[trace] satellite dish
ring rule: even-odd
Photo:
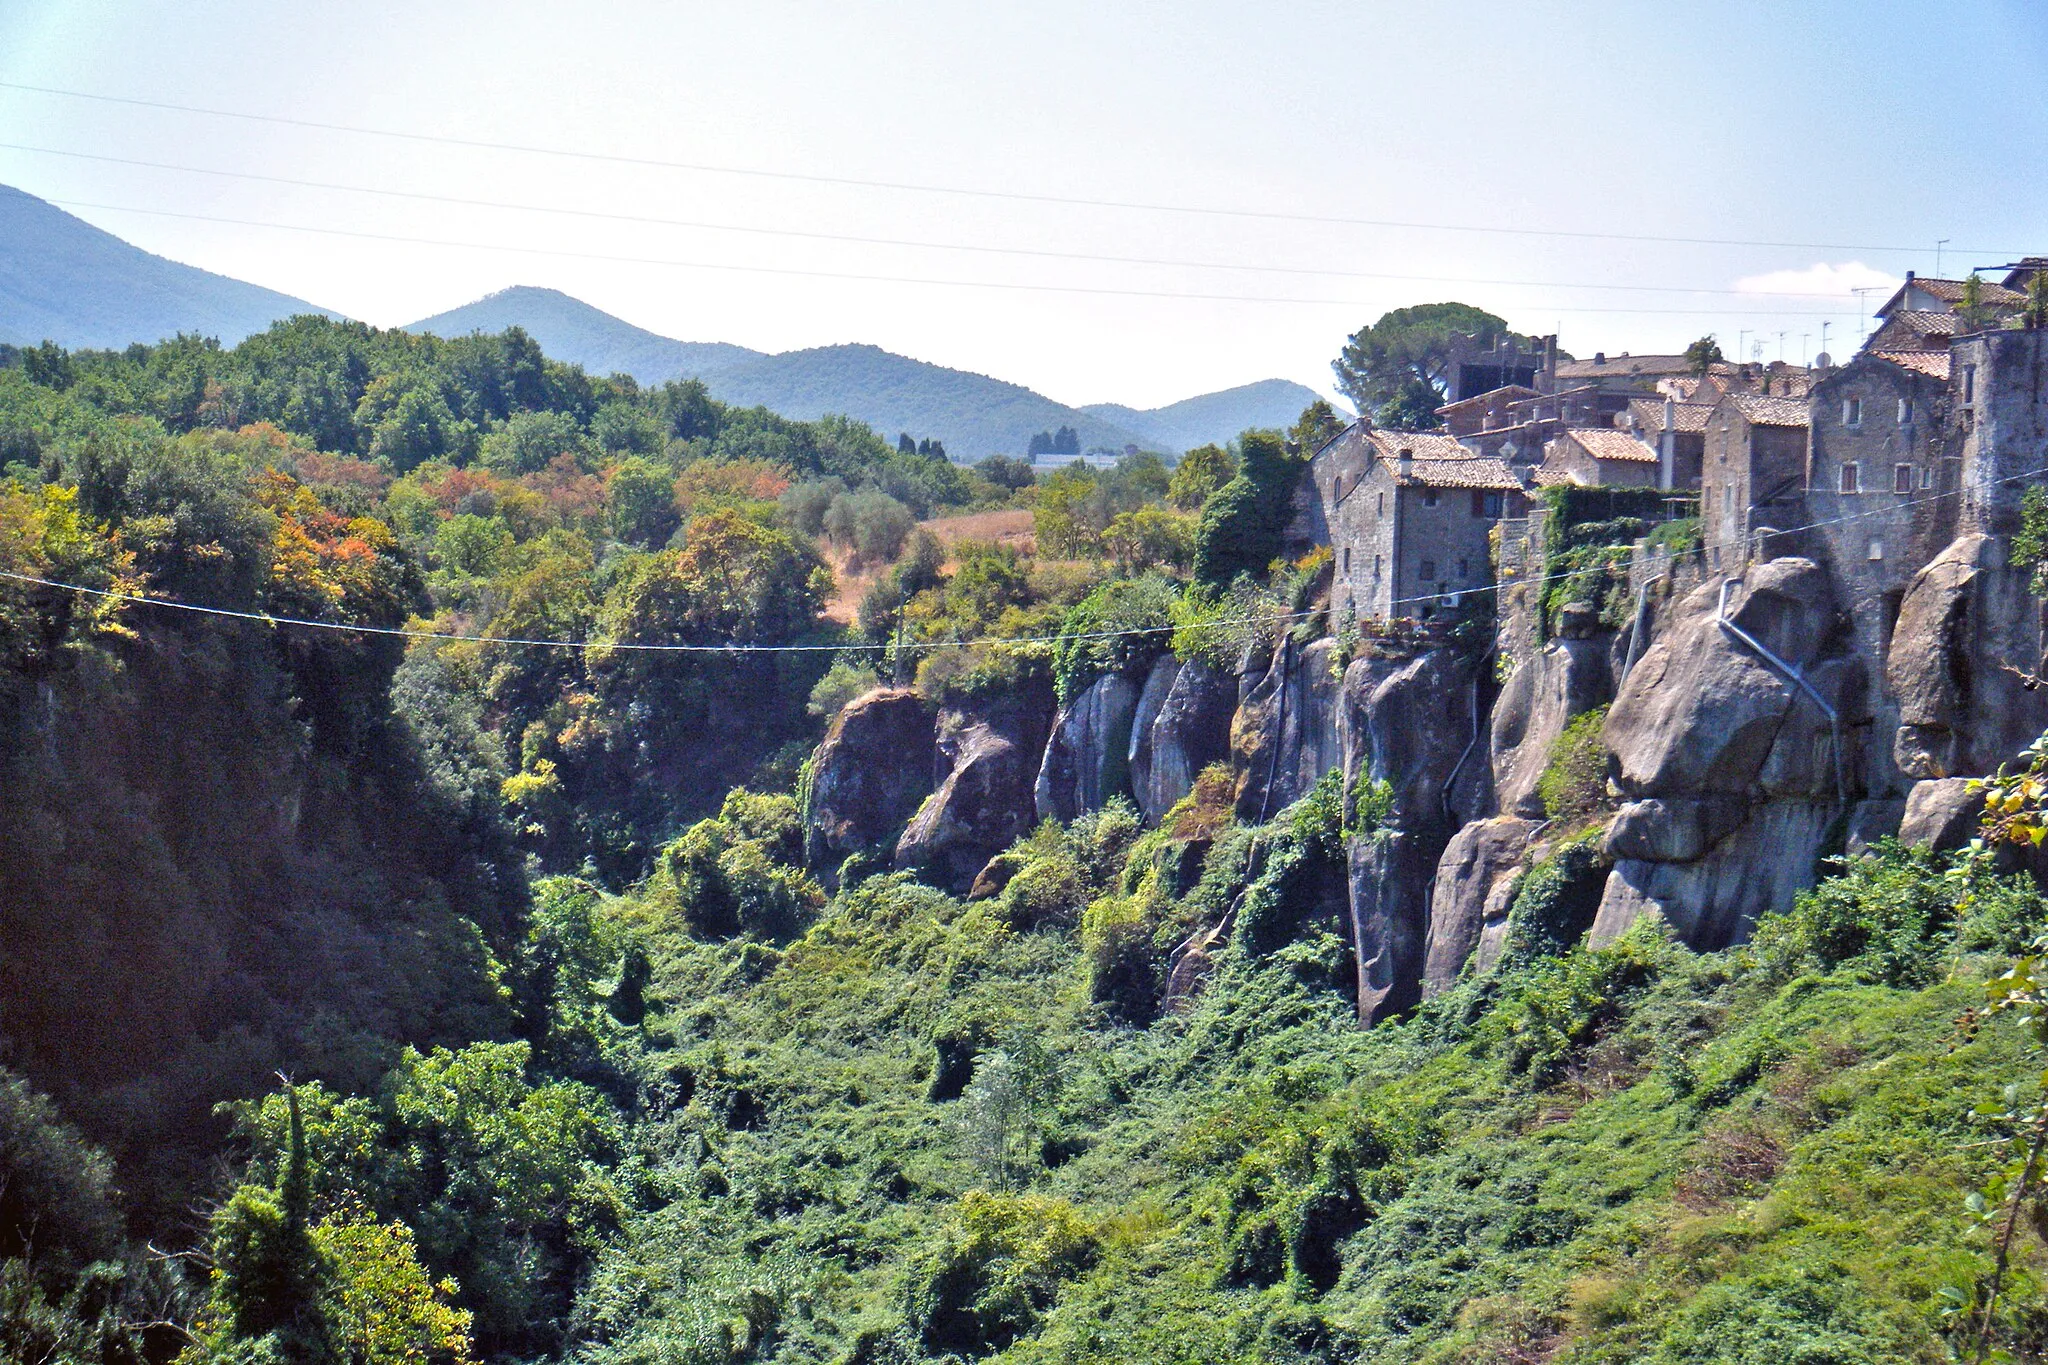
[[[1827,352],[1822,352],[1816,357],[1815,364],[1816,368],[1824,370],[1830,368],[1832,364],[1831,356]]]

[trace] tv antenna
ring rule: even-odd
[[[1950,238],[1937,239],[1937,252],[1935,278],[1941,278],[1943,251]]]

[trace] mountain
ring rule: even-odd
[[[1321,395],[1301,384],[1276,378],[1185,399],[1159,408],[1140,410],[1116,404],[1092,404],[1081,410],[1137,433],[1148,443],[1179,452],[1208,442],[1224,443],[1245,429],[1254,427],[1284,430],[1295,423],[1303,410]]]
[[[516,285],[462,306],[406,325],[403,330],[454,338],[475,332],[498,333],[517,325],[530,334],[550,357],[576,364],[593,374],[628,373],[646,385],[684,377],[701,377],[741,362],[761,358],[762,353],[729,343],[680,341],[647,331],[554,289]]]
[[[1023,454],[1032,434],[1074,426],[1083,449],[1157,444],[1117,423],[1062,404],[1022,386],[897,355],[870,345],[840,345],[762,356],[707,377],[712,394],[727,403],[765,406],[792,419],[811,420],[834,412],[856,417],[888,436],[901,432],[939,438],[953,457],[971,461],[996,453]]]
[[[215,337],[228,346],[280,319],[305,312],[341,316],[297,298],[150,254],[36,197],[11,187],[0,186],[0,341],[29,346],[48,339],[70,348],[121,348],[133,342],[153,342],[181,333]]]

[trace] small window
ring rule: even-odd
[[[1910,493],[1913,489],[1914,483],[1914,469],[1912,465],[1902,463],[1895,466],[1894,491],[1900,494]]]
[[[1375,554],[1373,566],[1373,575],[1376,580],[1382,575],[1382,556]]]
[[[1723,513],[1733,513],[1733,485],[1723,485]]]
[[[1487,516],[1486,506],[1487,496],[1482,490],[1473,490],[1470,495],[1470,516],[1477,518]]]
[[[1881,541],[1870,541],[1868,546],[1866,559],[1870,562],[1882,562],[1885,556],[1884,546]]]
[[[1930,464],[1921,468],[1919,486],[1922,491],[1934,489],[1934,467]]]
[[[1969,403],[1974,401],[1975,376],[1977,367],[1973,365],[1964,365],[1963,370],[1962,402]]]
[[[1348,580],[1351,570],[1351,549],[1347,545],[1342,552],[1342,573]]]
[[[1419,573],[1422,580],[1434,581],[1437,577],[1435,560],[1423,559],[1420,563]]]
[[[1855,462],[1845,462],[1840,466],[1839,492],[1843,494],[1860,494],[1860,466]]]
[[[1422,502],[1423,506],[1432,508],[1439,505],[1439,490],[1435,488],[1428,488],[1423,491]]]
[[[1385,512],[1385,495],[1382,491],[1377,498],[1377,514],[1383,516]]]
[[[1469,561],[1465,558],[1459,558],[1456,563],[1456,576],[1458,581],[1465,581],[1469,575]]]
[[[1913,419],[1913,406],[1911,398],[1899,398],[1897,405],[1897,423],[1902,426],[1909,424]]]
[[[1862,399],[1858,397],[1852,397],[1844,400],[1843,405],[1843,415],[1842,419],[1845,426],[1860,426],[1862,415]]]

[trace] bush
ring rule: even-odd
[[[828,722],[852,701],[881,685],[880,675],[871,666],[844,658],[837,659],[811,690],[807,705],[810,714],[825,718]]]
[[[1610,803],[1607,791],[1607,756],[1603,740],[1603,728],[1608,708],[1603,705],[1572,719],[1553,744],[1547,765],[1538,782],[1538,792],[1548,817],[1554,820],[1578,820],[1607,808]]]
[[[1114,580],[1096,588],[1066,613],[1053,657],[1056,692],[1061,705],[1066,704],[1100,677],[1114,672],[1135,676],[1168,651],[1171,637],[1171,615],[1178,593],[1174,586],[1154,573],[1136,579]]]
[[[1303,463],[1289,454],[1277,433],[1253,431],[1241,437],[1241,471],[1206,502],[1197,530],[1192,565],[1193,580],[1213,588],[1225,588],[1241,574],[1258,578],[1280,553],[1282,537]]]

